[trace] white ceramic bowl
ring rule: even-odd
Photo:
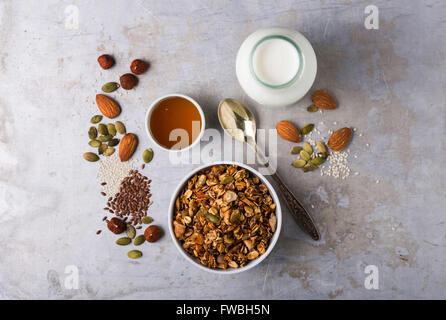
[[[200,142],[205,130],[205,126],[206,126],[204,113],[200,105],[192,98],[184,94],[172,93],[173,94],[168,94],[158,98],[151,104],[146,112],[145,119],[145,126],[146,132],[149,137],[155,145],[156,144],[159,148],[167,151],[174,152],[180,152],[188,150]],[[173,97],[180,97],[185,99],[191,102],[196,107],[199,112],[201,120],[201,130],[199,135],[190,145],[185,148],[181,149],[169,149],[159,144],[159,143],[154,137],[151,131],[150,124],[150,119],[153,111],[156,106],[162,101]]]
[[[201,269],[212,273],[221,274],[234,274],[249,270],[259,264],[271,253],[280,235],[282,224],[282,212],[278,196],[270,183],[260,172],[242,163],[226,161],[222,161],[201,166],[195,169],[184,178],[181,181],[175,190],[172,196],[169,207],[168,218],[169,232],[176,247],[184,258],[191,263]],[[190,178],[196,173],[205,169],[219,164],[230,165],[235,165],[247,169],[252,174],[257,177],[266,185],[273,200],[277,204],[275,213],[277,218],[277,225],[276,230],[271,239],[266,252],[258,258],[251,261],[241,268],[215,269],[209,268],[197,262],[183,249],[179,240],[175,236],[173,226],[173,222],[175,211],[175,203],[176,199]]]

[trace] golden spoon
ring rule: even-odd
[[[250,110],[242,103],[236,99],[228,98],[221,101],[218,108],[218,115],[219,121],[222,127],[230,136],[239,141],[246,143],[255,151],[259,158],[260,162],[268,168],[269,164],[266,158],[257,146],[256,139],[256,121],[254,116]],[[320,239],[320,234],[311,216],[282,181],[276,172],[271,174],[272,178],[278,185],[281,192],[290,211],[297,221],[299,226],[316,241]]]

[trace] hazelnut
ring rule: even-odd
[[[132,74],[128,73],[123,75],[120,77],[120,83],[122,88],[126,90],[130,90],[134,88],[136,86],[138,79],[137,81],[137,77]]]
[[[112,67],[114,64],[114,60],[112,56],[105,54],[103,55],[102,55],[98,58],[98,62],[100,66],[104,69],[108,69]]]
[[[148,69],[148,65],[145,61],[138,59],[136,59],[131,63],[130,70],[135,74],[139,75],[143,73]]]
[[[163,233],[161,229],[157,226],[156,225],[152,225],[147,228],[144,233],[144,238],[145,236],[146,241],[151,242],[155,242],[161,237]]]
[[[111,231],[116,234],[119,234],[125,231],[126,229],[126,223],[119,219],[119,218],[114,217],[108,222],[107,226],[109,229]]]

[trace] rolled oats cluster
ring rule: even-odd
[[[193,176],[181,192],[175,203],[175,217],[173,223],[175,235],[181,243],[184,250],[206,267],[226,269],[229,267],[236,268],[245,266],[249,261],[257,258],[266,252],[270,241],[276,229],[277,221],[275,213],[276,206],[268,190],[267,186],[245,169],[234,165],[216,165]]]

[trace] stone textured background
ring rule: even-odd
[[[442,1],[172,1],[23,1],[0,2],[0,227],[0,298],[100,299],[104,298],[307,299],[446,298],[446,278],[445,157],[446,114],[445,109],[446,4]],[[86,150],[88,120],[96,111],[94,97],[103,83],[114,80],[128,69],[129,62],[138,56],[148,59],[152,65],[133,92],[120,91],[115,95],[124,108],[120,119],[139,136],[141,147],[151,146],[144,132],[143,116],[148,105],[158,96],[175,91],[194,96],[205,110],[210,128],[217,128],[216,107],[223,97],[238,98],[253,108],[258,118],[260,128],[274,128],[278,120],[288,119],[300,124],[323,121],[331,129],[347,125],[358,128],[351,145],[350,167],[361,175],[339,180],[313,173],[305,175],[290,166],[289,143],[279,139],[279,171],[296,194],[314,215],[323,235],[322,241],[315,243],[302,233],[285,209],[283,231],[275,250],[262,264],[248,272],[232,276],[221,276],[205,273],[183,260],[167,235],[158,243],[144,246],[144,258],[130,262],[125,255],[126,250],[113,244],[115,237],[107,231],[98,236],[94,232],[103,226],[101,222],[103,202],[96,179],[97,165],[86,163],[80,155]],[[300,30],[313,43],[318,59],[319,69],[314,88],[329,89],[339,102],[339,110],[309,115],[304,109],[310,102],[310,94],[294,106],[273,110],[261,107],[244,95],[235,77],[235,55],[243,39],[258,28],[279,25]],[[153,180],[154,204],[149,213],[167,231],[166,212],[171,193],[178,182],[193,166],[169,166],[166,152],[156,149],[155,160],[144,172]],[[366,30],[364,8],[370,4],[378,6],[380,14],[380,30]],[[364,268],[371,264],[378,266],[380,273],[380,290],[366,290]],[[77,265],[80,275],[79,290],[69,290],[64,287],[66,265]],[[112,53],[119,64],[105,72],[98,67],[96,59],[102,53]],[[66,8],[71,4],[79,9],[79,28],[66,28]]]

